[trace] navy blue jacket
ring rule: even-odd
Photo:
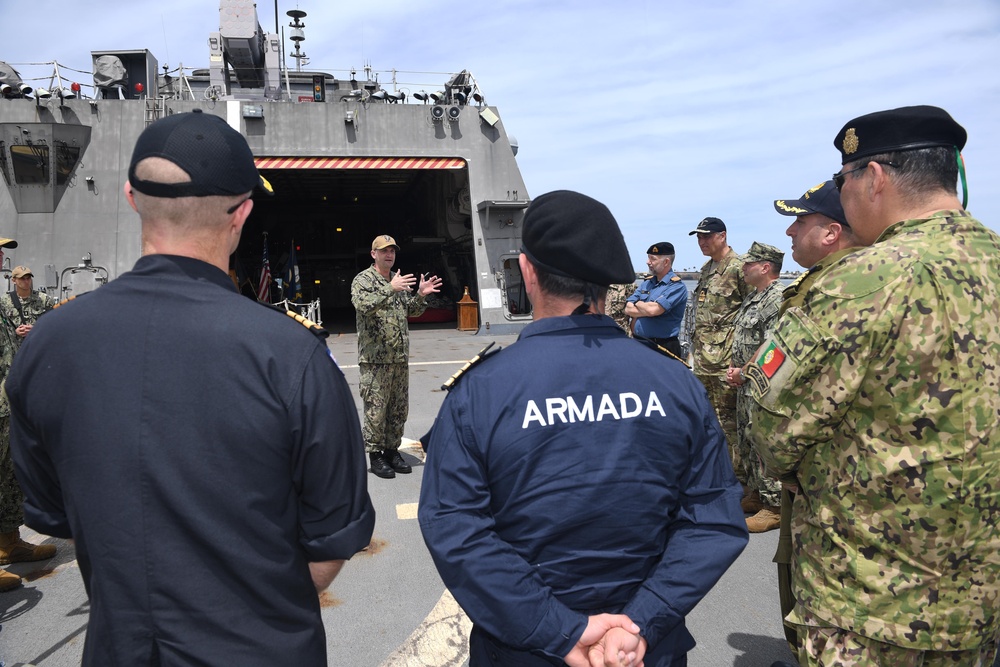
[[[465,374],[445,399],[432,431],[420,498],[419,519],[424,538],[444,581],[473,622],[508,645],[563,658],[583,633],[588,615],[603,612],[626,612],[640,627],[651,648],[644,662],[650,667],[666,665],[695,645],[683,620],[741,552],[749,538],[740,504],[742,489],[734,475],[719,424],[701,383],[682,365],[630,339],[607,316],[583,315],[542,319],[526,327],[514,345],[485,359]]]
[[[327,665],[325,633],[308,562],[347,559],[369,543],[375,514],[367,493],[364,453],[357,413],[348,385],[323,341],[292,319],[239,295],[226,273],[206,263],[183,257],[153,255],[141,258],[132,271],[42,317],[20,348],[7,382],[12,411],[12,450],[19,480],[25,490],[25,523],[41,533],[75,539],[80,570],[91,602],[83,665],[116,665]]]

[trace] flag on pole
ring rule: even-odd
[[[287,295],[290,300],[295,301],[300,301],[303,297],[302,289],[297,261],[296,246],[293,238],[286,265],[284,277],[287,287]]]
[[[264,238],[262,268],[257,291],[257,300],[263,302],[270,303],[270,291],[271,275],[268,256],[267,245],[267,239],[265,234]]]

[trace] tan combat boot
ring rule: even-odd
[[[16,574],[5,570],[0,570],[0,592],[11,590],[20,586],[22,582],[20,577]]]
[[[0,534],[0,565],[4,565],[19,562],[38,561],[53,557],[57,551],[54,545],[35,545],[20,539],[19,531],[15,530],[10,532]]]
[[[768,507],[766,506],[753,516],[746,519],[747,529],[752,533],[761,533],[776,529],[780,526],[780,507]]]
[[[741,501],[741,508],[744,513],[749,514],[756,514],[765,507],[761,500],[758,491],[755,489],[747,492]]]

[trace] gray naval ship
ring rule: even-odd
[[[261,28],[253,0],[220,0],[220,31],[208,34],[208,68],[168,70],[147,50],[92,50],[93,81],[71,81],[57,62],[48,64],[49,80],[23,79],[16,67],[0,60],[0,170],[5,188],[0,195],[0,236],[16,240],[15,264],[33,267],[36,285],[58,299],[88,291],[130,269],[140,254],[139,225],[122,192],[133,144],[145,126],[165,116],[197,109],[220,116],[247,138],[262,174],[273,185],[274,197],[257,197],[232,266],[233,275],[247,296],[259,294],[265,251],[273,279],[268,300],[296,302],[313,319],[347,317],[352,277],[369,265],[372,237],[389,233],[402,245],[397,267],[405,273],[432,273],[443,277],[445,289],[428,313],[430,319],[454,319],[455,305],[467,288],[483,333],[516,333],[530,318],[530,306],[522,288],[517,262],[522,217],[530,201],[516,161],[517,142],[508,136],[498,109],[489,105],[472,72],[462,70],[439,81],[414,73],[345,70],[340,76],[320,71],[303,71],[304,11],[292,9],[287,41]],[[284,275],[290,256],[298,268],[298,282]],[[10,260],[1,269],[9,279]]]

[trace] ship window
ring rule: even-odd
[[[10,147],[10,152],[15,180],[18,185],[49,185],[49,147],[44,145],[15,145]]]
[[[5,142],[0,142],[0,171],[2,174],[6,185],[10,186],[10,177],[8,172],[6,156],[6,146]]]
[[[80,147],[70,146],[64,142],[56,141],[56,185],[65,185],[76,166],[81,152]]]

